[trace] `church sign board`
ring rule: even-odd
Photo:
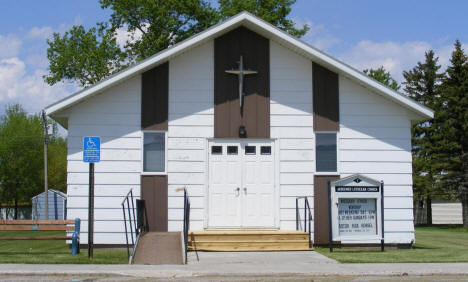
[[[383,213],[382,182],[377,181],[361,175],[353,175],[336,181],[331,184],[331,195],[330,200],[331,204],[332,224],[332,235],[333,241],[339,241],[343,244],[350,243],[366,244],[367,243],[381,243],[383,231],[382,225],[383,219]]]

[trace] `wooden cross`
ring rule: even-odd
[[[242,109],[243,101],[243,95],[244,97],[243,90],[243,83],[244,75],[256,74],[259,72],[255,71],[246,69],[244,69],[242,54],[240,57],[239,65],[239,69],[235,70],[227,70],[225,71],[226,73],[238,75],[239,87],[239,94],[240,106]]]

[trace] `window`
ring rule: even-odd
[[[336,133],[316,133],[316,172],[337,172],[337,140]]]
[[[222,154],[222,146],[212,146],[211,149],[211,153],[214,155],[218,155]]]
[[[261,155],[271,155],[271,146],[261,146]]]
[[[256,153],[256,146],[246,146],[245,149],[245,154],[248,155],[255,155]]]
[[[143,172],[165,172],[165,132],[144,132],[144,141],[143,164]]]
[[[238,153],[238,146],[229,146],[228,145],[227,150],[228,155],[237,155]]]

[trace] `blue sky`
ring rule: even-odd
[[[322,50],[359,69],[385,66],[398,81],[402,80],[402,71],[409,69],[422,59],[426,50],[434,49],[439,57],[442,65],[447,65],[454,40],[459,38],[467,50],[468,36],[466,30],[468,19],[465,14],[468,9],[468,1],[396,0],[388,1],[354,0],[298,0],[294,6],[290,17],[299,24],[309,23],[311,30],[302,39]],[[60,0],[20,0],[16,1],[0,1],[0,113],[5,105],[11,103],[21,103],[30,112],[37,112],[45,106],[77,90],[75,86],[69,83],[58,84],[51,87],[43,82],[42,76],[47,73],[46,40],[54,32],[64,32],[75,24],[82,24],[89,28],[97,22],[107,20],[111,11],[101,9],[98,2],[93,0],[68,1]]]

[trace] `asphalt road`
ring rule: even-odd
[[[133,281],[137,282],[142,281],[225,281],[259,281],[279,281],[283,282],[288,281],[292,281],[296,282],[303,281],[363,281],[367,282],[376,281],[406,281],[410,282],[435,281],[468,281],[468,276],[458,275],[435,275],[413,276],[398,276],[394,275],[390,276],[307,276],[299,275],[277,276],[257,276],[253,275],[247,276],[204,276],[176,278],[137,278],[128,276],[116,275],[94,275],[89,275],[0,275],[0,281],[10,281],[15,282],[22,281],[26,282],[35,281],[53,281],[84,282]]]

